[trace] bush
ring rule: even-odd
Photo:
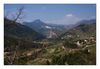
[[[66,55],[53,55],[52,60],[52,64],[57,65],[64,65],[65,63],[66,57],[65,59]]]
[[[70,53],[60,53],[59,55],[59,53],[52,56],[52,64],[57,65],[66,65],[64,64],[73,65],[89,65],[94,64],[92,65],[96,64],[96,57],[95,59],[96,56],[91,54],[87,54],[83,52],[85,51],[76,51],[78,52]]]
[[[72,41],[66,41],[62,44],[66,47],[71,48],[77,48],[77,45]]]

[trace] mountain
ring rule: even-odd
[[[96,19],[91,19],[89,20],[82,20],[76,23],[75,26],[77,26],[81,24],[89,24],[96,23]]]
[[[46,28],[50,28],[46,25],[48,24],[46,24],[39,19],[36,20],[32,22],[23,22],[23,24],[37,31],[38,32],[40,32],[40,30],[44,30]]]
[[[12,23],[14,22],[6,18],[4,20],[4,35],[6,36],[19,38],[32,39],[32,40],[37,39],[41,37],[43,36],[32,29],[26,26],[19,23]]]
[[[78,22],[76,26],[69,30],[65,32],[65,33],[60,36],[60,38],[65,39],[69,38],[78,39],[86,39],[92,36],[96,36],[96,20],[94,19],[92,20],[86,20]]]
[[[5,47],[4,51],[12,51],[16,50],[17,47],[18,49],[19,50],[32,48],[36,48],[41,46],[38,44],[33,43],[33,41],[40,40],[44,38],[45,38],[45,37],[32,29],[26,26],[19,23],[15,23],[12,21],[6,18],[4,20],[4,43],[5,41],[4,45],[4,49]]]
[[[56,37],[65,29],[63,25],[60,25],[48,24],[44,22],[39,19],[36,20],[32,22],[24,22],[23,24],[33,29],[39,33],[40,33],[47,37],[47,38],[51,38]]]
[[[40,20],[38,19],[32,22],[24,22],[23,24],[33,29],[39,33],[44,34],[48,33],[46,32],[52,27],[50,27],[46,24]]]

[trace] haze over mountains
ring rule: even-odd
[[[74,27],[71,29],[67,31],[63,34],[61,35],[63,39],[64,38],[70,38],[71,37],[77,39],[75,38],[82,39],[87,39],[92,36],[96,36],[96,20],[90,20],[88,21],[83,21],[79,23]]]
[[[32,22],[24,22],[23,24],[29,27],[42,34],[48,37],[50,33],[51,30],[53,35],[54,32],[55,34],[59,31],[61,31],[65,28],[64,27],[63,25],[58,25],[46,24],[47,23],[40,21],[42,20],[37,19],[39,20],[36,20]],[[55,32],[55,30],[56,30],[56,31]]]
[[[66,34],[72,31],[73,35],[77,34],[78,36],[80,33],[83,34],[85,33],[88,37],[88,35],[93,33],[91,32],[94,31],[95,33],[96,28],[95,30],[96,24],[96,19],[86,20],[82,20],[76,23],[76,24],[67,25],[63,25],[59,24],[61,25],[55,24],[48,24],[44,22],[39,19],[36,20],[32,22],[23,22],[23,24],[17,23],[15,23],[15,26],[12,22],[12,21],[6,18],[5,19],[5,35],[9,36],[18,37],[24,38],[25,37],[33,39],[35,39],[39,38],[39,39],[44,37],[49,38],[59,38],[57,37],[61,36],[66,33]],[[90,33],[88,33],[89,31]],[[87,33],[89,34],[86,34]]]
[[[78,26],[82,27],[80,25],[84,24],[85,25],[93,25],[91,24],[96,23],[96,20],[94,19],[86,20],[82,20],[78,22],[76,24],[64,25],[59,24],[61,25],[55,24],[48,24],[38,19],[39,20],[36,20],[32,22],[24,22],[23,24],[31,28],[39,33],[40,33],[46,36],[47,38],[50,34],[50,31],[52,31],[52,34],[57,34],[53,36],[60,36],[61,34],[62,33],[63,33],[69,30],[70,29],[74,28]],[[94,26],[95,26],[95,25],[94,24]],[[84,29],[85,29],[85,28],[84,27]]]

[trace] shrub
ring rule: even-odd
[[[67,40],[62,44],[66,47],[71,48],[77,48],[77,45],[72,41],[67,41]]]

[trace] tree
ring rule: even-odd
[[[11,12],[6,12],[4,16],[4,18],[9,19],[13,20],[12,21],[12,23],[14,23],[18,22],[19,19],[21,22],[22,17],[23,19],[24,7],[21,7],[16,10],[17,11]]]
[[[22,15],[23,13],[24,7],[22,7],[18,9],[18,11],[14,17],[13,22],[16,23],[18,19],[22,19]]]

